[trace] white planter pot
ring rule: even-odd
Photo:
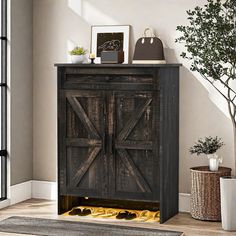
[[[72,63],[79,63],[79,64],[83,63],[84,59],[84,55],[72,55],[71,58]]]
[[[222,228],[225,230],[230,230],[228,231],[236,230],[236,177],[232,177],[230,176],[228,177],[221,177],[220,180],[221,203],[221,212],[222,224]]]

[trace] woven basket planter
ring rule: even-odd
[[[224,167],[219,167],[219,171],[210,171],[208,166],[202,166],[198,167],[191,168],[191,184],[192,182],[191,189],[190,210],[192,217],[196,219],[202,220],[217,221],[221,221],[221,216],[220,193],[220,177],[227,176],[231,175],[231,169]]]

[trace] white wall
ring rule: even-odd
[[[68,45],[72,42],[82,45],[89,49],[90,45],[90,29],[91,25],[131,24],[132,28],[130,41],[131,45],[130,51],[132,55],[135,42],[142,34],[143,29],[147,26],[154,28],[158,33],[159,37],[163,40],[165,47],[165,54],[168,62],[183,62],[179,57],[181,50],[181,46],[174,43],[174,38],[177,37],[176,26],[182,24],[186,24],[186,10],[205,3],[205,0],[151,0],[147,1],[141,0],[123,0],[117,1],[99,0],[34,0],[33,5],[34,13],[33,29],[34,81],[33,90],[34,98],[33,103],[34,127],[33,179],[38,180],[56,181],[56,143],[57,139],[56,122],[57,118],[56,107],[57,103],[56,88],[56,69],[53,63],[66,62],[68,57]],[[217,135],[223,138],[226,145],[220,152],[225,159],[224,166],[233,166],[233,137],[230,121],[209,98],[208,90],[202,84],[184,65],[180,73],[180,188],[180,192],[189,192],[190,184],[190,173],[189,168],[192,166],[207,164],[207,160],[203,158],[190,157],[188,150],[197,138],[207,135]]]
[[[32,52],[33,34],[32,25],[33,16],[32,12],[33,8],[32,0],[11,0],[8,6],[10,9],[10,30],[9,34],[10,38],[9,42],[10,56],[10,66],[9,70],[10,80],[9,93],[10,119],[8,124],[10,130],[9,135],[10,135],[8,144],[10,157],[10,184],[13,185],[26,181],[31,180],[33,176],[33,169],[32,171],[33,163],[33,121],[33,103],[32,98],[33,78],[33,57]]]

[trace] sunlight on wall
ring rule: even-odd
[[[231,119],[229,114],[228,105],[225,98],[217,91],[216,90],[211,84],[208,84],[209,88],[208,87],[209,97],[214,104],[230,119]],[[217,82],[213,83],[220,89],[221,92],[227,96],[227,90],[221,83],[217,81]]]
[[[192,72],[191,70],[191,72],[194,76],[205,88],[208,92],[209,99],[213,102],[216,106],[226,117],[230,119],[229,110],[228,112],[228,107],[227,103],[225,99],[214,87],[197,72]],[[220,82],[216,82],[214,83],[218,88],[219,90],[225,94],[226,94],[227,91],[226,90]],[[185,62],[183,61],[182,62],[185,66]],[[190,68],[189,66],[186,68]]]
[[[205,88],[208,92],[209,99],[213,102],[216,106],[227,118],[231,119],[229,114],[228,105],[226,100],[211,84],[203,78],[202,79],[201,75],[196,72],[191,72],[195,77]],[[227,90],[219,81],[215,81],[214,84],[227,98]],[[235,91],[236,81],[232,81],[231,86]],[[189,68],[188,66],[187,68]],[[183,63],[184,65],[184,62]],[[232,96],[233,98],[233,95]]]
[[[196,72],[193,72],[189,70],[191,64],[190,62],[180,57],[181,52],[185,50],[184,45],[179,44],[175,43],[175,39],[180,36],[180,32],[176,31],[176,28],[173,28],[173,24],[168,25],[161,23],[160,19],[158,20],[160,21],[153,25],[155,31],[156,28],[157,34],[161,39],[163,43],[164,47],[166,60],[169,62],[179,62],[183,64],[183,66],[187,68],[193,76],[193,78],[196,78],[206,90],[209,98],[213,103],[224,115],[226,117],[230,120],[227,103],[220,93],[215,90],[211,84],[204,79],[201,75]],[[97,25],[101,24],[105,25],[120,24],[119,20],[123,19],[118,17],[116,15],[112,15],[112,11],[109,10],[113,8],[108,7],[110,6],[104,8],[104,5],[100,4],[93,4],[94,1],[88,0],[68,0],[68,7],[76,14],[80,17],[86,22],[90,25]],[[72,50],[70,48],[76,45],[72,41],[68,40],[67,45],[68,50]],[[158,6],[164,9],[166,2],[160,2]],[[216,83],[222,91],[226,90],[220,85]],[[127,22],[132,22],[132,18],[125,16],[129,21]],[[67,61],[70,62],[71,60],[70,56],[67,56]],[[144,22],[148,22],[148,20],[152,20],[152,18],[143,20]],[[182,1],[186,4],[186,0]],[[119,5],[116,4],[116,7],[119,7]],[[108,5],[112,3],[107,2]],[[154,21],[151,21],[152,25]],[[167,31],[167,25],[169,29]],[[133,40],[135,41],[137,37]],[[137,24],[136,27],[134,30],[137,28]],[[130,53],[132,54],[132,50]],[[194,99],[198,99],[197,97]],[[236,82],[235,85],[236,88]]]
[[[175,53],[177,60],[178,61],[184,65],[193,75],[204,87],[208,92],[209,99],[214,103],[217,107],[226,117],[230,119],[229,111],[228,110],[228,106],[226,101],[220,93],[206,80],[197,72],[190,71],[191,62],[187,60],[180,57],[181,52],[186,50],[183,43],[182,45],[178,43],[178,47],[175,48]],[[220,83],[221,82],[215,82],[215,84],[220,90],[222,92],[226,95],[227,91]],[[175,39],[179,37],[180,35],[180,33],[176,31],[174,33],[173,39]],[[233,87],[236,87],[236,82],[234,82]],[[175,45],[171,45],[172,47]]]
[[[90,25],[97,25],[101,24],[105,25],[120,24],[120,22],[107,14],[111,14],[111,12],[105,13],[101,4],[101,8],[96,7],[91,1],[87,0],[68,0],[68,6],[73,12],[79,16]],[[166,57],[167,61],[175,62],[177,61],[183,64],[186,68],[190,69],[190,62],[184,59],[179,56],[184,49],[184,45],[176,44],[174,39],[180,37],[180,32],[175,30],[171,31],[166,31],[166,26],[162,29],[160,24],[159,29],[163,33],[160,35],[156,34],[162,39],[164,47]],[[210,99],[226,117],[230,119],[227,104],[225,100],[212,86],[212,85],[203,78],[196,72],[190,71],[193,75],[204,87],[208,91],[208,95]],[[72,49],[75,45],[77,44],[68,39],[67,46],[68,51]],[[67,61],[70,62],[71,60],[70,56],[67,56]],[[219,88],[223,91],[225,90],[220,84]],[[182,1],[186,4],[185,0]],[[236,82],[235,85],[236,88]]]
[[[68,4],[69,8],[73,10],[77,15],[82,16],[82,1],[84,0],[68,0]]]
[[[106,14],[100,9],[91,4],[88,0],[68,0],[68,7],[75,13],[88,23],[92,25],[106,24],[109,25],[115,24],[119,24],[119,22]],[[186,60],[182,59],[179,55],[184,49],[184,45],[178,44],[178,47],[174,42],[175,38],[179,37],[179,33],[175,30],[165,36],[163,34],[163,43],[165,48],[166,54],[166,58],[174,58],[174,60],[182,63],[186,68],[190,68],[190,63]],[[195,72],[191,72],[195,78],[197,78],[199,82],[203,85],[208,92],[209,93],[209,97],[214,104],[219,108],[224,115],[230,119],[227,104],[224,98],[213,88],[211,84],[210,84],[197,73]],[[67,45],[68,51],[72,49],[76,44],[69,40],[68,39]],[[67,56],[67,61],[70,62],[71,60],[70,56]],[[223,91],[224,89],[222,86],[221,88]]]
[[[68,52],[72,50],[75,46],[80,46],[82,45],[77,45],[77,43],[70,40],[67,40],[67,53],[66,51],[67,58],[67,62],[71,62],[71,57]]]
[[[111,25],[114,24],[119,24],[119,22],[112,18],[107,15],[99,9],[93,6],[92,4],[85,0],[68,0],[68,7],[78,15],[82,17],[85,21],[92,25],[107,24]]]
[[[90,3],[86,0],[68,0],[68,7],[77,15],[90,25],[116,25],[120,23],[111,17],[104,13],[102,10],[95,7]],[[68,51],[72,50],[75,46],[84,46],[82,45],[78,45],[78,42],[75,42],[71,40],[67,40],[67,49],[66,53],[67,57],[67,62],[71,62],[71,57],[68,53]],[[88,50],[89,52],[89,48],[85,48]]]

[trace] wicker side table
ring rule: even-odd
[[[208,166],[202,166],[198,167],[191,168],[191,184],[192,182],[191,189],[190,210],[192,217],[196,219],[202,220],[217,221],[221,221],[221,217],[220,194],[220,177],[227,176],[231,175],[231,169],[224,167],[219,167],[219,171],[210,171]]]

